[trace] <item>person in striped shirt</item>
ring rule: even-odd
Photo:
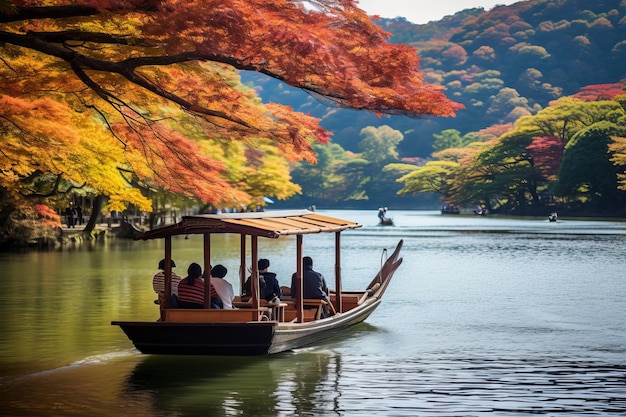
[[[165,285],[165,276],[164,272],[165,268],[165,259],[162,259],[158,265],[159,272],[153,276],[153,289],[157,295],[164,291]],[[181,279],[181,277],[172,271],[171,274],[171,294],[177,296],[178,294],[178,285]],[[171,269],[176,267],[174,260],[171,260]]]
[[[202,274],[202,269],[200,265],[196,263],[192,263],[188,268],[188,276],[180,281],[178,287],[178,306],[181,308],[204,308],[204,280],[201,278]],[[214,300],[219,300],[219,297],[213,285],[211,285],[210,294],[212,304],[211,308],[221,308],[221,300],[218,305]]]

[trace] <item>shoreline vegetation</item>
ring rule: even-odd
[[[0,246],[0,252],[11,252],[33,250],[61,250],[71,248],[89,243],[101,242],[108,238],[122,238],[133,237],[123,234],[122,230],[128,228],[123,225],[110,226],[106,224],[99,224],[89,233],[85,233],[85,225],[78,225],[71,228],[64,224],[61,226],[57,227],[55,233],[40,237],[35,237],[21,241],[6,242]]]
[[[13,242],[9,244],[0,245],[0,252],[9,252],[35,250],[65,250],[103,242],[109,239],[131,239],[138,233],[148,230],[146,226],[126,221],[122,221],[117,224],[103,223],[98,224],[90,233],[85,233],[85,224],[69,227],[65,224],[59,227],[54,237],[49,236],[21,242]],[[594,214],[570,212],[559,212],[559,221],[605,221],[626,222],[626,218],[609,213],[598,213]],[[547,219],[549,213],[544,215],[535,214],[487,213],[488,217],[512,219],[534,219],[538,220]],[[393,212],[412,211],[440,211],[440,208],[425,207],[412,209],[408,208],[392,208]],[[319,210],[356,210],[369,211],[358,207],[318,207]],[[458,217],[473,217],[477,215],[469,208],[461,208]],[[377,210],[369,209],[374,217]],[[297,207],[279,207],[283,209],[289,209]]]

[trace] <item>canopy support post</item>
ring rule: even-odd
[[[240,278],[240,284],[242,295],[245,288],[246,274],[247,267],[246,269],[246,235],[241,233],[240,238],[240,268],[239,272]]]
[[[172,239],[170,235],[165,238],[165,266],[164,273],[165,277],[164,294],[164,305],[161,307],[164,309],[169,308],[171,303],[172,281],[172,265],[171,267],[172,259]]]
[[[204,266],[204,303],[204,308],[211,309],[211,297],[210,293],[211,283],[211,262],[210,264],[211,243],[210,239],[211,235],[207,233],[203,234],[204,240],[204,252],[203,256]]]
[[[258,309],[260,305],[259,287],[258,254],[258,236],[251,235],[251,271],[250,284],[252,296],[252,306],[254,309]]]
[[[296,256],[297,260],[296,271],[296,278],[295,282],[297,319],[297,322],[301,323],[304,322],[303,301],[303,243],[303,239],[302,235],[296,235]]]
[[[336,311],[341,312],[343,311],[342,304],[342,287],[341,264],[341,241],[340,232],[335,232],[335,277]]]

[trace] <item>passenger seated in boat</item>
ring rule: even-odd
[[[279,301],[282,296],[281,287],[276,277],[276,274],[268,271],[270,264],[270,260],[262,258],[258,260],[259,281],[260,297],[268,301],[273,301],[271,300]],[[249,276],[245,283],[244,295],[249,296],[251,295],[250,280]]]
[[[200,265],[196,263],[192,263],[188,268],[188,276],[180,281],[178,287],[178,306],[181,308],[204,308],[204,281],[201,277],[202,273],[202,269]],[[212,308],[222,308],[221,301],[213,285],[211,285],[210,291]]]
[[[211,268],[211,284],[215,289],[219,298],[221,301],[224,309],[234,309],[232,302],[235,296],[234,291],[232,286],[229,282],[224,279],[227,273],[227,268],[222,265],[217,265]]]
[[[313,270],[313,259],[307,256],[303,258],[303,265],[304,269],[303,274],[303,299],[321,299],[329,303],[330,303],[329,292],[324,276],[320,273]],[[295,272],[292,276],[291,289],[291,294],[295,299],[296,290],[297,276]],[[324,306],[322,317],[326,317],[329,315],[327,307]]]
[[[162,259],[158,265],[159,272],[154,275],[153,280],[153,289],[157,295],[159,299],[154,302],[156,303],[160,303],[159,298],[164,297],[165,281],[165,259]],[[171,297],[172,303],[175,307],[178,294],[178,285],[181,279],[174,271],[171,271]],[[171,269],[176,267],[174,260],[171,260]]]

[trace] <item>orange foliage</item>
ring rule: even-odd
[[[90,0],[84,6],[94,8],[89,17],[90,26],[70,20],[57,20],[55,27],[80,31],[83,40],[105,43],[110,47],[106,56],[132,56],[145,61],[126,62],[98,69],[121,73],[133,82],[132,76],[137,67],[200,60],[222,62],[238,69],[258,71],[282,80],[292,85],[323,96],[342,105],[385,113],[414,115],[429,114],[450,116],[461,106],[448,100],[441,92],[441,87],[423,83],[416,51],[404,45],[388,43],[389,34],[371,22],[352,0],[324,0],[316,2],[317,10],[305,10],[301,3],[281,0],[194,0],[121,2],[114,0]],[[133,42],[152,49],[113,48],[115,40],[126,43]],[[103,29],[107,25],[116,39],[103,39],[95,36],[95,29]],[[48,1],[13,1],[18,6],[46,6]],[[139,22],[140,32],[131,36],[124,32],[133,21]],[[64,55],[59,51],[47,52],[69,62],[75,62],[77,57]],[[47,23],[37,21],[30,29],[50,29]],[[54,3],[72,10],[74,1],[66,0]],[[82,60],[83,68],[97,67],[101,63]],[[91,56],[86,49],[74,47],[82,55]]]
[[[247,199],[244,186],[230,181],[222,161],[202,153],[201,141],[223,142],[240,141],[252,147],[260,139],[272,141],[286,159],[316,161],[311,143],[328,141],[329,134],[319,126],[319,120],[277,104],[263,104],[252,89],[241,86],[238,70],[256,71],[275,78],[337,105],[386,114],[451,116],[462,106],[445,98],[441,87],[423,82],[416,49],[387,42],[390,35],[371,22],[354,0],[318,0],[306,9],[300,1],[274,0],[90,0],[78,3],[73,0],[12,0],[16,13],[0,12],[0,127],[3,132],[0,185],[9,188],[17,184],[16,177],[50,173],[85,184],[119,202],[130,202],[145,207],[146,200],[128,188],[139,184],[210,202]]]
[[[229,185],[220,175],[223,168],[221,163],[201,153],[198,145],[182,136],[178,132],[170,131],[165,127],[158,124],[151,125],[151,130],[140,134],[128,124],[118,123],[111,126],[113,133],[126,142],[128,161],[135,172],[145,172],[141,179],[148,187],[160,189],[189,198],[199,198],[204,201],[214,203],[219,201],[217,197],[221,195],[227,196],[229,189]],[[144,164],[148,165],[146,170],[142,170]]]
[[[52,209],[46,205],[42,204],[38,204],[34,206],[35,212],[39,218],[39,221],[42,227],[59,227],[61,224],[61,220],[59,215]]]
[[[585,101],[614,100],[616,96],[626,94],[626,79],[620,82],[620,83],[592,85],[581,88],[580,92],[576,93],[572,97]]]

